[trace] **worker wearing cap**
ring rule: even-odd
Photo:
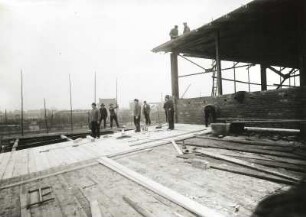
[[[165,100],[165,102],[164,107],[167,114],[167,116],[169,127],[168,129],[171,130],[175,129],[174,128],[174,104],[172,98],[171,100],[169,95],[166,95]]]
[[[141,107],[139,103],[139,100],[138,99],[134,99],[134,110],[133,108],[134,123],[136,128],[135,132],[140,132],[140,123],[141,111]]]
[[[99,110],[100,114],[99,127],[99,129],[102,122],[103,119],[103,127],[105,130],[106,126],[106,122],[108,114],[104,104],[102,103]]]
[[[113,104],[111,104],[109,105],[110,121],[110,126],[112,129],[113,123],[114,119],[115,120],[117,128],[119,128],[119,126],[117,116],[115,109],[119,107],[118,106],[114,107]]]
[[[183,23],[184,27],[183,34],[190,32],[190,29],[186,22]]]
[[[172,28],[169,34],[171,39],[174,39],[178,37],[178,27],[176,24],[173,29]]]
[[[96,103],[92,103],[92,109],[90,113],[90,120],[91,136],[94,138],[99,137],[98,123],[99,113],[98,109],[96,107]]]

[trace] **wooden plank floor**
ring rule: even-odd
[[[121,135],[121,133],[117,133],[112,135],[103,136],[93,142],[87,138],[74,142],[70,141],[38,147],[12,152],[0,154],[0,180],[1,180],[28,174],[35,172],[47,170],[47,169],[70,164],[98,157],[138,148],[139,146],[153,143],[157,141],[168,140],[177,136],[206,129],[205,127],[198,125],[177,124],[176,129],[172,131],[168,131],[166,126],[157,130],[152,126],[147,133],[134,133],[132,130],[125,133],[130,136],[130,138],[118,139]]]
[[[59,217],[70,216],[91,217],[90,205],[89,201],[97,200],[100,209],[109,216],[118,217],[124,216],[135,217],[140,217],[142,216],[123,200],[123,197],[127,197],[138,203],[142,207],[149,211],[154,216],[164,216],[175,217],[177,213],[186,217],[193,217],[194,215],[183,208],[165,199],[132,181],[105,167],[100,164],[93,166],[57,175],[9,188],[0,191],[0,217],[21,216],[21,211],[29,213],[31,217],[39,216],[44,217]],[[29,190],[33,190],[39,187],[45,187],[48,186],[52,187],[52,194],[53,200],[40,205],[33,206],[26,210],[25,206],[30,202],[19,199],[26,197]],[[21,201],[24,201],[21,206]]]
[[[136,153],[132,155],[123,156],[117,159],[117,161],[131,169],[140,173],[188,197],[189,197],[206,206],[213,209],[226,216],[250,216],[253,210],[259,201],[272,192],[285,186],[284,185],[250,177],[218,170],[208,169],[209,170],[195,168],[185,160],[176,157],[177,153],[173,146],[171,144],[158,147],[149,152]],[[240,207],[238,212],[235,207]]]

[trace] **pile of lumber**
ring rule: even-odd
[[[209,168],[245,175],[280,183],[290,184],[294,184],[298,182],[306,176],[306,146],[287,143],[260,141],[251,141],[239,139],[218,138],[205,136],[198,136],[194,138],[185,140],[184,139],[183,146],[196,148],[194,154],[186,156],[186,158],[201,158],[206,161],[210,162]]]

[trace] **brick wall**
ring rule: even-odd
[[[244,100],[240,103],[237,99],[237,94],[232,94],[215,97],[205,97],[186,99],[181,99],[177,101],[178,119],[179,123],[202,124],[204,123],[203,109],[205,105],[211,104],[216,106],[217,110],[217,118],[266,119],[306,119],[306,88],[287,88],[289,89],[272,90],[260,92],[244,92]]]

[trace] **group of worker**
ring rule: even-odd
[[[96,103],[92,103],[92,109],[90,113],[90,123],[91,135],[95,138],[100,136],[100,129],[102,121],[103,121],[103,127],[105,130],[106,126],[106,122],[108,115],[108,113],[104,103],[101,104],[99,109],[97,109],[97,107]],[[115,109],[119,107],[117,105],[115,106],[111,103],[108,108],[110,117],[110,125],[111,129],[113,126],[113,122],[114,120],[118,129],[119,127],[119,125],[117,115]]]
[[[169,34],[171,39],[174,39],[178,37],[179,35],[178,27],[176,24],[173,29],[172,28]],[[184,25],[183,34],[190,32],[190,29],[186,22],[184,22],[183,25]]]
[[[106,123],[108,115],[108,112],[103,103],[100,105],[100,109],[98,109],[96,103],[92,103],[92,109],[90,113],[90,122],[91,136],[95,138],[100,137],[100,128],[103,121],[103,128],[106,129]],[[144,115],[146,127],[151,125],[151,120],[150,116],[151,108],[149,104],[144,100],[142,108],[138,99],[134,99],[133,111],[133,115],[135,128],[135,132],[139,132],[141,131],[140,127],[141,113]],[[168,129],[173,131],[174,127],[174,104],[169,95],[168,94],[165,98],[164,108],[166,116],[166,119],[169,125]],[[113,128],[113,122],[114,120],[118,129],[119,127],[118,118],[115,109],[119,107],[116,105],[110,104],[108,109],[110,117],[110,127]]]

